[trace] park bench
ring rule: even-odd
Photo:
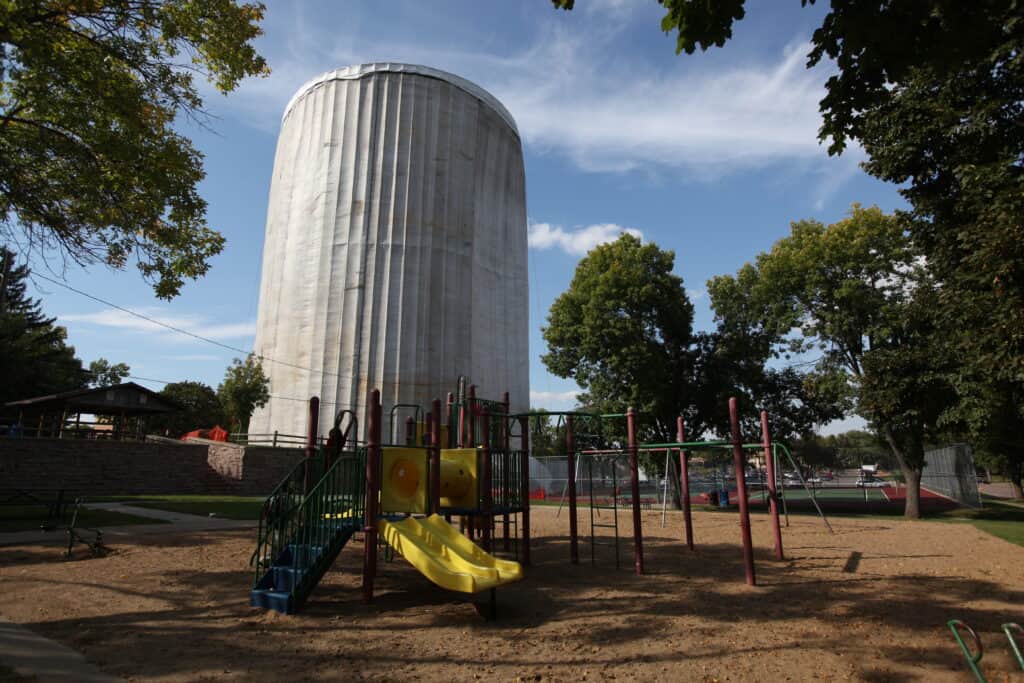
[[[68,545],[63,557],[70,560],[75,544],[85,544],[93,557],[99,557],[105,554],[107,549],[103,542],[103,534],[102,530],[78,525],[78,516],[84,499],[77,497],[71,519],[66,528],[68,535]]]

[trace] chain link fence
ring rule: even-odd
[[[954,500],[967,507],[978,508],[983,507],[978,484],[972,449],[966,444],[954,444],[947,447],[925,451],[925,465],[920,483],[923,487]]]

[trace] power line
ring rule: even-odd
[[[38,273],[33,273],[33,277],[37,277],[85,297],[116,309],[143,320],[170,330],[213,345],[247,356],[254,352],[235,347],[183,329],[153,318],[116,304],[73,287],[60,281]],[[259,359],[323,376],[342,377],[338,374],[310,368],[260,355]]]
[[[134,380],[150,382],[166,385],[176,383],[169,381],[152,378],[148,378],[126,374],[125,378]],[[308,403],[309,399],[296,397],[284,396],[269,394],[269,398],[273,399],[295,401]],[[341,405],[333,402],[320,400],[321,405]],[[83,373],[95,376],[99,374],[84,369]]]

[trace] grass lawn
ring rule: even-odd
[[[940,521],[964,521],[969,522],[979,529],[1000,538],[1024,547],[1024,508],[1016,504],[986,497],[984,501],[984,508],[978,510],[970,509],[958,509],[928,518]]]
[[[981,509],[959,508],[943,512],[925,514],[922,518],[926,521],[933,521],[957,523],[968,523],[985,532],[1015,544],[1024,546],[1024,506],[1011,502],[1006,502],[986,496],[983,502],[985,507]],[[902,509],[898,511],[879,511],[872,513],[826,512],[827,517],[845,517],[868,518],[881,516],[890,517],[902,517]],[[693,508],[708,511],[736,512],[736,507],[722,508],[700,505]],[[790,515],[817,515],[815,510],[790,510]],[[756,508],[751,510],[751,514],[767,514],[766,508]]]
[[[235,520],[255,520],[259,518],[260,510],[264,501],[262,497],[197,495],[161,495],[151,496],[119,497],[118,501],[131,505],[146,508],[163,510],[207,517],[212,513],[217,517]]]
[[[46,520],[47,516],[47,507],[40,505],[19,505],[15,506],[0,506],[0,532],[13,532],[35,530],[39,530]],[[165,523],[159,520],[110,511],[87,509],[83,508],[78,515],[77,525],[85,527],[101,527],[143,524]],[[69,505],[64,519],[57,526],[66,525],[70,520],[73,513],[73,506]]]

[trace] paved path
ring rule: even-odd
[[[0,663],[27,679],[41,683],[61,683],[72,681],[87,683],[111,683],[122,680],[102,673],[79,653],[56,642],[45,638],[19,625],[0,618]],[[256,522],[249,520],[234,520],[206,517],[156,509],[136,507],[122,503],[88,503],[86,507],[118,512],[162,521],[164,523],[103,527],[103,533],[106,540],[153,534],[182,533],[255,527]],[[67,535],[62,531],[31,531],[0,533],[0,545],[34,544],[51,542],[66,543]]]
[[[1012,485],[1008,482],[998,482],[989,484],[983,483],[979,484],[980,493],[1003,499],[1008,499],[1004,502],[1016,503],[1020,503],[1021,501],[1013,499],[1013,492]]]
[[[113,683],[123,680],[104,674],[85,659],[83,655],[61,644],[43,637],[19,625],[0,618],[0,664],[14,670],[15,674],[40,683],[65,683],[71,681],[86,683]]]
[[[101,527],[105,538],[109,541],[124,538],[146,535],[253,528],[257,525],[254,520],[235,520],[205,517],[170,511],[138,507],[123,503],[87,503],[85,507],[116,512],[159,520],[164,523]],[[51,531],[30,530],[28,531],[0,533],[0,546],[43,543],[52,542],[67,543],[67,534],[60,530]]]

